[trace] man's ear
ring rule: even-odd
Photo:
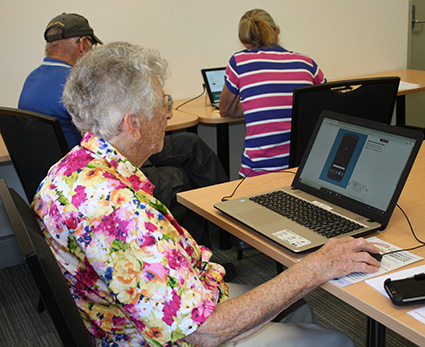
[[[142,135],[142,128],[143,130],[142,121],[142,117],[133,114],[127,113],[124,116],[123,120],[123,124],[128,133],[132,136],[138,139],[140,139]]]
[[[89,52],[92,48],[91,43],[90,45],[89,41],[86,36],[82,36],[84,37],[81,37],[77,44],[81,55],[83,55]]]

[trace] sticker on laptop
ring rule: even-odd
[[[295,247],[301,247],[309,244],[312,242],[303,237],[287,229],[285,229],[272,233],[272,235],[290,244]]]
[[[312,201],[312,204],[316,205],[324,209],[328,210],[332,210],[333,208],[330,206],[325,204],[318,201]]]

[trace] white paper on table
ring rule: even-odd
[[[425,307],[422,307],[415,309],[411,311],[407,312],[410,315],[414,318],[418,320],[423,323],[425,323]]]
[[[396,269],[423,259],[423,257],[418,256],[411,253],[407,251],[402,251],[404,252],[390,254],[382,257],[380,270],[379,268],[378,272],[369,274],[367,273],[354,273],[341,278],[335,279],[331,281],[333,283],[341,287],[356,283],[367,279],[381,275],[387,272],[392,271]],[[369,242],[373,243],[376,247],[380,249],[382,254],[402,249],[382,240],[376,237],[371,237],[366,239]]]
[[[384,283],[387,278],[391,278],[391,280],[403,279],[405,278],[412,277],[417,274],[425,272],[425,265],[421,265],[423,266],[419,266],[412,268],[406,269],[398,272],[366,280],[366,283],[383,294],[388,298],[389,297],[384,288]],[[408,312],[411,316],[423,323],[425,323],[425,307],[420,307]]]
[[[411,83],[403,81],[400,81],[399,87],[398,90],[401,91],[407,90],[416,89],[420,87],[420,84]]]

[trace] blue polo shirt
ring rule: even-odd
[[[61,60],[48,58],[44,58],[43,62],[40,66],[30,73],[25,82],[20,97],[18,107],[22,109],[40,113],[54,117],[59,119],[63,131],[69,146],[71,148],[80,143],[82,136],[72,122],[71,117],[62,102],[62,95],[65,83],[73,66]]]

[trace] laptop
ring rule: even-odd
[[[346,219],[350,225],[354,224],[354,229],[346,228],[345,222],[336,228],[337,232],[345,232],[335,237],[350,236],[362,236],[378,229],[383,230],[387,226],[394,209],[423,140],[423,133],[409,129],[390,126],[386,124],[358,118],[328,111],[322,111],[306,151],[291,185],[263,193],[216,203],[216,208],[294,252],[302,252],[314,250],[323,245],[331,235],[326,235],[327,230],[312,231],[319,217],[309,218],[314,221],[305,222],[306,217],[293,217],[290,212],[295,204],[291,199],[284,209],[285,216],[266,200],[283,195],[285,199],[300,198],[309,211],[331,213],[332,220]],[[306,226],[300,224],[295,220],[300,220]],[[323,229],[331,229],[327,226]]]
[[[219,105],[220,97],[224,84],[225,67],[220,67],[216,68],[201,69],[202,74],[209,99],[212,106],[218,109]]]

